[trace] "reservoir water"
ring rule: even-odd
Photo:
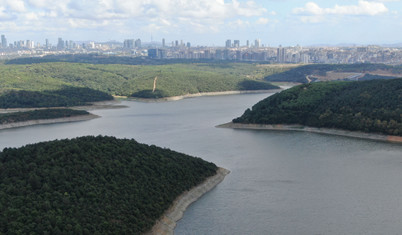
[[[238,130],[215,128],[216,125],[224,123],[242,114],[244,110],[270,94],[245,94],[237,95],[193,98],[173,102],[147,103],[128,101],[121,102],[129,108],[92,111],[102,118],[80,122],[33,126],[0,131],[0,149],[7,147],[15,147],[46,140],[69,138],[86,135],[111,135],[119,137],[133,138],[140,142],[166,147],[211,161],[232,171],[224,181],[198,201],[190,206],[176,228],[175,234],[353,234],[402,234],[402,145],[334,136],[297,132]]]

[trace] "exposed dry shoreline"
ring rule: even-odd
[[[92,114],[88,114],[90,115],[82,115],[70,117],[51,119],[43,119],[26,121],[3,124],[0,125],[0,130],[12,128],[15,128],[29,126],[35,125],[46,124],[60,123],[71,122],[82,121],[94,119],[99,117],[99,116]]]
[[[217,174],[208,178],[202,183],[196,186],[189,191],[183,193],[175,200],[171,206],[159,220],[155,224],[151,230],[144,234],[149,235],[169,235],[174,234],[174,229],[176,226],[176,222],[180,220],[183,216],[183,214],[187,207],[192,203],[196,201],[206,193],[212,189],[217,185],[224,180],[225,176],[231,172],[223,168],[218,168]]]
[[[90,105],[81,106],[61,107],[53,107],[33,108],[16,108],[0,109],[0,113],[4,113],[23,112],[36,110],[51,109],[65,109],[84,110],[88,111],[89,110],[104,109],[121,108],[125,108],[128,106],[121,105],[117,105],[121,102],[118,100],[109,100],[111,101],[106,101],[94,102],[90,103]]]
[[[168,97],[156,99],[150,98],[152,99],[141,98],[127,97],[127,99],[132,100],[144,102],[157,102],[174,101],[181,100],[187,98],[191,98],[205,96],[215,96],[226,95],[243,94],[264,93],[274,93],[282,91],[284,89],[272,89],[270,90],[254,90],[236,91],[232,91],[212,92],[204,92],[191,94],[187,94],[185,95]]]
[[[87,115],[80,115],[76,116],[59,118],[51,119],[45,119],[33,120],[3,124],[0,124],[0,130],[14,128],[44,124],[51,124],[58,123],[73,122],[89,120],[94,119],[100,117],[91,113]],[[36,110],[51,109],[63,109],[67,108],[77,110],[84,110],[86,111],[100,109],[110,109],[123,108],[128,107],[123,105],[117,105],[121,102],[117,100],[110,101],[93,102],[91,105],[84,106],[62,107],[38,108],[20,108],[0,109],[0,113],[5,113],[24,112]]]
[[[246,124],[234,123],[230,122],[225,124],[219,125],[216,127],[225,128],[242,129],[265,130],[269,130],[292,131],[302,131],[315,133],[335,135],[357,138],[374,140],[378,141],[382,141],[398,143],[402,143],[402,136],[395,136],[369,133],[350,131],[337,129],[321,128],[310,127],[299,125],[279,125],[281,124],[274,125],[252,124]]]

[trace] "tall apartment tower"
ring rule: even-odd
[[[58,42],[57,47],[58,50],[63,50],[65,47],[64,42],[62,38],[58,38]]]
[[[240,46],[240,41],[238,40],[234,40],[234,46],[235,48],[239,48]]]
[[[135,41],[135,47],[137,48],[141,48],[141,41],[142,40],[138,39],[136,40]]]
[[[162,47],[163,47],[167,46],[165,44],[165,38],[163,38],[162,41]]]
[[[2,48],[7,48],[7,40],[5,36],[6,35],[1,35],[1,44]]]
[[[227,40],[226,41],[226,46],[225,44],[226,48],[230,48],[232,45],[231,44],[231,40],[229,39]]]
[[[250,46],[249,40],[247,40],[246,43],[247,48],[251,47]]]
[[[256,39],[255,42],[255,48],[259,48],[260,46],[260,39]]]
[[[283,48],[280,46],[277,50],[277,62],[280,63],[284,63],[286,59],[285,56],[286,58],[286,52],[285,48]]]
[[[126,39],[125,41],[124,39],[123,48],[126,49],[133,49],[134,47],[134,39]]]

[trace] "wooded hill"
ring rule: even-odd
[[[65,87],[59,90],[32,91],[20,90],[9,90],[4,92],[0,94],[0,108],[4,109],[11,108],[25,108],[48,107],[59,107],[76,106],[89,105],[88,102],[95,102],[100,101],[113,100],[112,96],[104,92],[99,91],[87,88],[77,87]]]
[[[402,77],[402,65],[398,66],[393,66],[382,64],[312,64],[310,65],[305,65],[293,68],[282,73],[278,73],[270,75],[265,77],[265,80],[271,82],[287,82],[308,83],[307,76],[311,77],[313,81],[319,76],[325,76],[329,72],[334,72],[338,73],[343,72],[347,72],[362,73],[366,75],[372,73],[376,73],[377,71],[381,71],[386,73],[390,76],[364,77],[358,80],[381,79],[386,79],[398,77]]]
[[[155,222],[171,204],[175,198],[185,191],[200,183],[210,176],[216,174],[217,168],[214,164],[206,161],[167,149],[141,144],[133,140],[99,136],[88,136],[72,139],[58,140],[33,144],[18,148],[5,148],[0,154],[0,234],[140,234],[151,228]]]
[[[233,120],[234,123],[272,124],[299,124],[314,127],[336,128],[355,131],[371,132],[402,136],[402,79],[391,79],[389,80],[374,80],[358,82],[322,82],[300,85],[273,95],[261,101],[252,107],[252,110],[248,109],[242,116]]]
[[[43,91],[48,90],[59,90],[66,86],[75,87],[84,87],[114,95],[121,96],[137,96],[143,92],[148,90],[152,91],[155,77],[157,77],[156,89],[164,96],[173,96],[197,93],[202,92],[213,92],[235,90],[247,90],[274,89],[278,88],[263,80],[264,77],[271,74],[285,71],[288,67],[271,65],[262,66],[254,64],[238,63],[198,63],[155,65],[133,65],[111,64],[84,64],[60,62],[61,63],[44,63],[19,65],[7,64],[0,64],[0,91],[13,90]]]
[[[81,110],[63,109],[45,109],[41,110],[37,110],[22,112],[17,112],[0,114],[0,124],[6,124],[33,120],[50,119],[62,118],[78,116],[84,115],[88,115],[90,114],[86,111]]]

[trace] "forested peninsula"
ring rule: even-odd
[[[64,87],[58,90],[33,91],[27,90],[7,90],[0,94],[0,109],[19,108],[31,108],[54,107],[64,107],[75,106],[90,105],[91,102],[105,101],[110,100],[114,100],[112,96],[104,92],[82,87]]]
[[[212,163],[167,149],[141,144],[131,139],[118,139],[113,137],[97,136],[88,136],[71,139],[57,140],[28,145],[18,148],[5,148],[0,154],[0,234],[138,234],[148,231],[179,195],[204,181],[207,178],[216,174],[218,168]]]
[[[62,109],[39,109],[41,110],[37,110],[22,112],[18,112],[6,113],[0,114],[0,125],[8,124],[12,123],[23,122],[34,120],[52,119],[65,118],[80,116],[84,115],[88,115],[91,114],[86,111],[82,110]]]
[[[332,128],[353,131],[358,131],[372,133],[380,133],[385,135],[402,136],[402,79],[388,79],[386,80],[374,80],[358,82],[321,82],[305,84],[297,86],[273,95],[259,102],[250,109],[246,110],[242,116],[233,120],[234,124],[294,124],[322,128]]]

